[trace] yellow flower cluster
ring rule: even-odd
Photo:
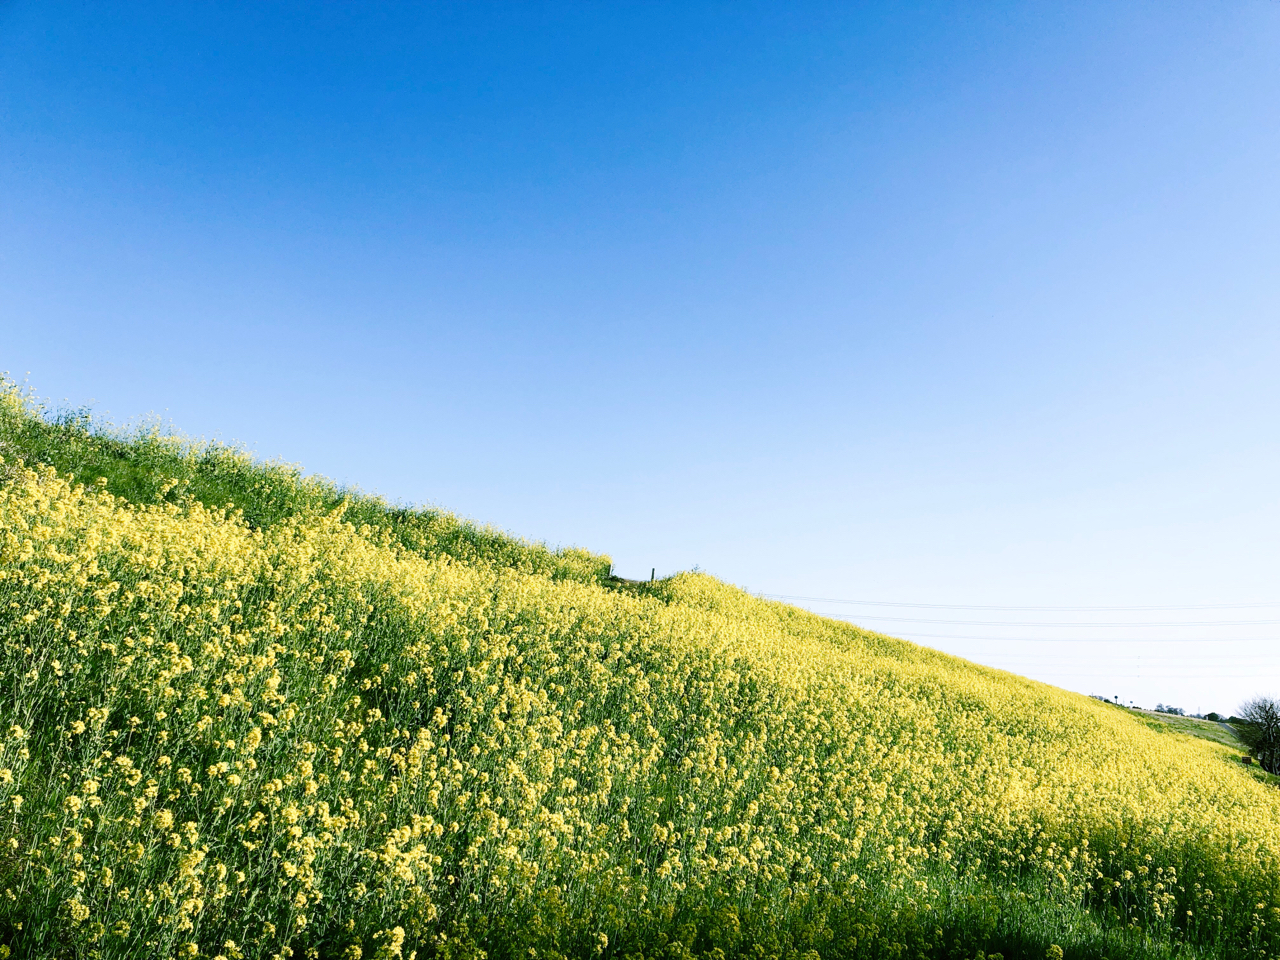
[[[635,592],[413,551],[381,530],[344,522],[342,510],[254,527],[233,509],[210,509],[193,500],[142,507],[43,470],[9,464],[0,491],[0,844],[0,921],[28,956],[79,942],[107,957],[411,956],[461,918],[556,911],[588,924],[597,951],[624,940],[630,916],[698,894],[794,903],[810,895],[892,891],[923,903],[939,877],[1036,877],[1065,897],[1149,925],[1241,928],[1264,946],[1280,912],[1280,796],[1245,775],[1220,746],[1152,731],[1116,708],[751,596],[698,574]]]

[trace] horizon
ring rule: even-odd
[[[1081,693],[1232,715],[1249,696],[1280,693],[1280,541],[1277,289],[1280,137],[1280,6],[1258,0],[1229,7],[1005,4],[964,12],[940,5],[708,6],[341,8],[9,5],[0,11],[0,276],[5,288],[0,365],[45,395],[124,421],[153,414],[193,436],[222,437],[397,502],[435,505],[526,538],[608,553],[628,578],[697,567],[744,588]]]

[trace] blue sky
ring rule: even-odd
[[[1280,602],[1280,229],[1280,3],[1245,3],[348,5],[8,3],[0,10],[0,365],[55,401],[87,404],[118,421],[155,412],[192,435],[221,437],[400,501],[437,504],[525,536],[607,552],[626,576],[698,567],[759,592],[791,596],[1004,607],[1175,606]],[[1191,611],[964,611],[810,603],[875,627],[1082,691],[1226,711],[1257,691],[1280,692],[1280,625],[1280,606]]]

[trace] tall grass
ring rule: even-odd
[[[45,465],[81,484],[103,483],[106,490],[134,504],[149,505],[192,499],[212,508],[233,504],[248,525],[261,528],[295,517],[320,515],[342,507],[349,522],[388,531],[398,543],[423,556],[447,555],[470,564],[487,564],[584,582],[607,582],[611,569],[610,558],[573,548],[550,549],[434,509],[408,509],[340,487],[322,478],[304,476],[294,464],[257,461],[241,449],[215,441],[195,442],[167,430],[159,422],[149,422],[125,431],[96,423],[87,410],[47,411],[10,381],[0,378],[7,404],[0,418],[0,453],[34,466]]]

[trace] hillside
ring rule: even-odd
[[[1134,708],[1134,713],[1163,726],[1167,726],[1187,735],[1217,742],[1229,747],[1238,752],[1245,749],[1238,737],[1228,723],[1211,721],[1192,717]]]
[[[1251,778],[1227,746],[1154,729],[1128,711],[750,595],[699,573],[641,585],[611,580],[608,557],[532,544],[436,511],[405,510],[221,446],[98,429],[83,415],[50,416],[7,383],[0,401],[0,731],[0,943],[20,957],[708,957],[1037,957],[1222,957],[1280,956],[1280,792]]]

